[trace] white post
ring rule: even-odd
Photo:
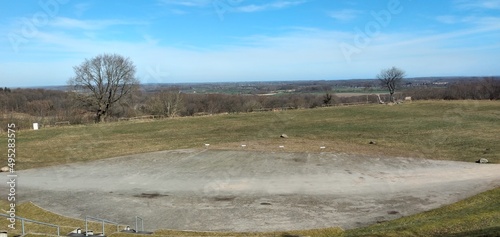
[[[33,128],[34,130],[38,130],[39,128],[38,123],[33,123]]]

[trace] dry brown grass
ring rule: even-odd
[[[30,202],[26,202],[21,204],[16,205],[16,216],[52,224],[60,226],[60,234],[64,236],[78,227],[85,231],[85,222],[84,220],[67,217],[56,214],[42,208]],[[25,229],[26,233],[44,234],[51,235],[57,235],[57,228],[28,222],[25,222]],[[94,230],[94,233],[98,233],[102,232],[102,228],[101,223],[95,222],[89,222],[88,226],[89,230]],[[21,220],[16,220],[16,230],[8,230],[10,234],[22,234]],[[2,213],[6,214],[9,203],[3,199],[0,203]],[[105,225],[105,233],[112,233],[116,232],[116,225]],[[2,217],[0,220],[0,226],[5,226],[9,225],[7,219]]]
[[[164,150],[191,148],[204,148],[204,143],[211,143],[210,149],[241,149],[241,144],[246,143],[248,149],[273,151],[282,150],[293,152],[324,152],[322,151],[428,158],[471,162],[481,157],[486,158],[495,163],[500,163],[500,149],[497,148],[500,131],[500,101],[419,101],[395,106],[369,105],[346,107],[337,107],[277,112],[267,112],[198,117],[191,117],[159,120],[127,121],[111,123],[45,128],[37,131],[29,130],[18,131],[16,144],[18,160],[17,169],[23,169],[75,162],[82,162],[124,155]],[[0,144],[6,144],[6,135],[2,133]],[[279,136],[284,132],[291,138],[282,140]],[[6,158],[6,151],[1,149],[0,155]],[[285,149],[279,149],[279,145],[284,145]],[[327,147],[320,151],[319,146]],[[373,140],[375,145],[367,144]]]
[[[222,150],[235,150],[264,151],[275,152],[279,151],[290,152],[297,152],[316,153],[327,152],[353,154],[380,156],[392,156],[396,157],[400,156],[415,157],[419,157],[423,154],[417,152],[413,153],[399,149],[399,148],[383,146],[377,146],[379,143],[372,144],[367,140],[366,144],[354,144],[337,140],[326,141],[297,138],[288,138],[286,139],[273,139],[243,142],[234,142],[211,145],[210,144],[209,149]],[[240,146],[242,145],[247,145],[244,147]]]

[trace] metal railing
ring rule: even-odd
[[[102,233],[104,236],[105,232],[105,224],[111,224],[116,225],[117,229],[117,232],[119,232],[119,228],[120,224],[119,223],[104,219],[90,216],[86,216],[85,221],[85,228],[86,236],[88,236],[88,224],[89,220],[91,220],[98,221],[102,223]],[[26,234],[25,222],[28,222],[43,225],[52,227],[57,228],[57,236],[60,236],[60,226],[58,225],[42,222],[29,219],[17,216],[16,215],[15,219],[21,220],[22,230],[22,235]],[[144,221],[142,217],[136,216],[135,219],[135,229],[137,232],[140,231],[144,232]],[[0,216],[5,216],[3,217],[11,218],[10,216],[2,213],[0,213]],[[33,233],[36,234],[48,234],[46,233]],[[140,224],[141,229],[139,231],[139,222]]]
[[[17,216],[15,216],[14,218],[20,220],[21,220],[22,230],[22,235],[24,235],[26,234],[25,227],[25,222],[29,222],[42,225],[53,227],[57,228],[57,236],[60,236],[60,227],[57,225],[52,224],[38,221],[32,220],[25,218]],[[8,215],[0,213],[0,216],[3,216],[8,218],[12,218]],[[37,234],[48,234],[46,233],[34,233]]]
[[[88,219],[95,220],[102,222],[102,233],[104,236],[105,232],[105,223],[112,224],[116,225],[117,227],[117,232],[119,232],[119,226],[120,224],[115,222],[100,218],[88,216],[86,216],[85,221],[85,228],[86,236],[88,236]]]
[[[138,227],[138,222],[140,219],[141,225],[141,229],[140,231],[144,231],[144,222],[142,218],[138,216],[136,216],[136,221],[135,228],[136,226],[135,230],[138,231],[139,231]]]

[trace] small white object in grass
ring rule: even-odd
[[[242,144],[241,147],[246,147],[246,145],[244,144]]]
[[[320,149],[325,149],[326,147],[325,146],[321,146]]]
[[[205,144],[206,147],[210,146],[210,144]]]
[[[280,145],[279,148],[284,148],[284,146],[282,145]]]

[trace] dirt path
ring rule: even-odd
[[[500,185],[500,165],[484,165],[469,163],[402,158],[367,157],[332,153],[293,153],[205,150],[177,150],[135,155],[90,162],[28,170],[18,172],[18,195],[22,201],[32,201],[39,206],[64,215],[81,218],[90,215],[108,219],[125,224],[132,224],[136,215],[144,218],[146,229],[153,230],[161,228],[186,230],[259,231],[305,229],[339,226],[346,228],[353,228],[417,213],[457,201]],[[5,197],[7,189],[5,181],[0,186],[0,195]]]

